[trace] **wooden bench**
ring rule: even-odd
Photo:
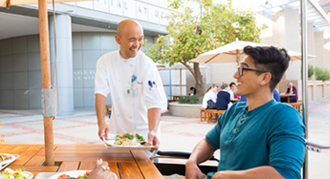
[[[200,119],[201,121],[205,121],[206,120],[208,124],[210,120],[213,119],[217,122],[219,115],[225,112],[227,110],[221,110],[211,109],[207,109],[201,108],[200,111]],[[215,118],[212,117],[214,116]]]
[[[302,114],[302,102],[298,101],[299,102],[287,103],[292,106],[301,114]]]

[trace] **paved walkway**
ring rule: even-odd
[[[171,150],[192,151],[194,147],[216,123],[200,122],[199,118],[187,118],[163,114],[161,120],[162,141],[161,150]],[[4,123],[1,127],[1,138],[6,140],[6,144],[44,144],[43,133],[43,118],[40,111],[10,110],[0,110],[0,121]],[[74,116],[58,117],[53,121],[54,129],[54,144],[82,144],[103,143],[98,139],[97,132],[96,114],[94,110],[76,110]],[[308,121],[309,139],[321,142],[330,143],[330,99],[313,105],[309,107]],[[329,150],[322,150],[322,153],[309,152],[309,173],[310,179],[330,179],[330,154]],[[219,150],[215,155],[219,157]],[[110,119],[106,118],[107,122]]]

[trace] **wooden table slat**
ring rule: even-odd
[[[120,175],[119,177],[122,179],[144,179],[144,178],[141,173],[139,168],[135,162],[119,162],[118,164]]]
[[[145,155],[140,155],[142,154],[140,153],[145,151],[141,151],[133,150],[131,151],[140,169],[144,175],[144,178],[147,179],[159,178],[163,178],[162,174],[159,172],[155,165],[153,165],[152,161]]]
[[[95,168],[96,164],[96,160],[94,161],[83,161],[80,163],[79,170],[93,170]]]
[[[62,163],[59,168],[58,172],[68,171],[73,170],[78,170],[78,167],[80,163],[79,161],[73,161],[71,162],[62,162]]]
[[[7,146],[9,145],[5,145],[1,147],[3,148],[0,149],[0,153],[6,153],[13,154],[9,151],[11,151],[17,146],[11,145]]]
[[[20,155],[15,162],[16,165],[24,165],[26,163],[38,153],[42,148],[41,146],[32,146],[30,147],[22,153]]]

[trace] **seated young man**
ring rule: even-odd
[[[186,179],[204,178],[197,165],[205,161],[211,157],[216,149],[220,149],[220,160],[217,172],[214,173],[213,178],[248,179],[261,179],[280,178],[294,179],[301,178],[300,174],[304,159],[305,151],[305,128],[300,114],[292,107],[284,103],[275,102],[273,98],[273,90],[281,79],[289,64],[290,58],[284,49],[279,50],[274,47],[254,47],[248,46],[243,49],[247,57],[242,60],[234,77],[237,81],[237,86],[236,95],[247,97],[247,103],[237,102],[220,116],[216,125],[207,133],[205,138],[197,144],[186,164]],[[212,178],[212,174],[208,174],[208,178]]]

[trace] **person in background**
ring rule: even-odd
[[[281,102],[280,95],[279,96],[279,92],[275,87],[273,94],[273,98],[274,98],[276,102]],[[243,102],[246,102],[247,101],[245,96],[241,96],[241,100],[239,101]]]
[[[197,91],[195,87],[191,86],[189,95],[196,95]]]
[[[227,109],[229,104],[230,104],[230,93],[228,92],[229,88],[228,90],[228,84],[224,83],[223,84],[222,86],[221,84],[221,90],[222,91],[218,92],[217,96],[216,107],[217,110],[225,110]]]
[[[290,103],[293,102],[297,102],[298,97],[297,94],[297,90],[295,86],[293,86],[292,82],[288,82],[287,85],[288,89],[287,87],[287,92],[285,93],[289,94],[293,94],[296,96],[290,96]],[[286,98],[281,98],[281,102],[287,102],[287,98],[285,97]]]
[[[209,109],[216,109],[215,104],[217,100],[217,94],[218,86],[217,86],[214,84],[212,85],[206,90],[206,94],[204,96],[202,103],[202,108]]]
[[[235,99],[236,82],[235,84],[235,82],[231,82],[229,85],[229,89],[230,88],[228,91],[230,94],[230,99]]]
[[[284,103],[278,103],[273,98],[273,91],[287,69],[289,65],[290,58],[285,49],[279,49],[275,47],[258,47],[246,46],[243,51],[247,56],[241,61],[237,71],[233,76],[237,81],[237,86],[236,95],[247,97],[247,102],[236,102],[219,117],[216,124],[196,146],[190,156],[186,164],[185,179],[192,179],[201,178],[205,177],[197,165],[209,159],[217,149],[220,149],[220,160],[218,166],[217,172],[208,173],[207,178],[236,179],[300,179],[305,155],[305,127],[301,116],[296,109],[289,105]]]

